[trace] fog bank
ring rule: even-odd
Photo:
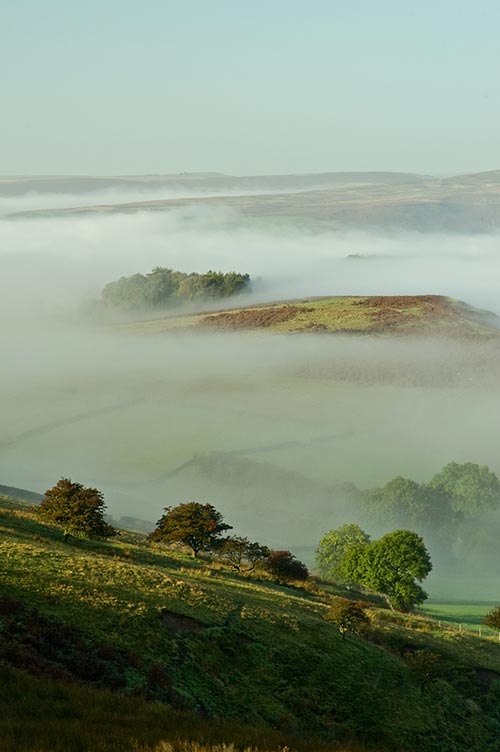
[[[500,269],[499,238],[319,232],[249,225],[222,207],[211,211],[7,220],[0,220],[0,297],[2,368],[1,372],[0,483],[42,492],[64,475],[102,489],[113,516],[129,515],[155,521],[164,506],[194,499],[212,502],[240,532],[275,546],[314,546],[325,530],[352,519],[354,511],[340,484],[352,482],[363,488],[381,484],[400,474],[426,481],[448,461],[485,463],[500,474],[497,434],[500,420],[499,353],[495,343],[313,336],[275,336],[264,333],[140,336],[118,333],[87,316],[85,307],[108,281],[159,265],[186,271],[233,270],[250,273],[256,280],[252,301],[316,295],[435,293],[457,297],[500,314],[498,283]]]

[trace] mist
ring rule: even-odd
[[[66,209],[78,207],[95,207],[164,200],[236,196],[250,196],[276,193],[276,189],[257,185],[253,190],[239,186],[232,187],[227,185],[217,190],[213,187],[200,185],[195,187],[183,186],[180,180],[178,184],[168,185],[146,183],[142,186],[126,187],[115,186],[98,189],[92,188],[66,193],[48,190],[40,191],[30,191],[21,194],[7,195],[1,191],[3,187],[0,182],[0,217],[14,218],[18,213],[56,209]],[[298,189],[280,187],[279,193],[295,193]],[[300,187],[301,191],[315,189],[314,185],[309,188]]]
[[[485,342],[458,343],[432,339],[414,340],[312,335],[278,336],[262,333],[138,336],[114,329],[109,321],[87,315],[104,284],[119,277],[165,265],[185,272],[214,270],[248,272],[256,282],[246,303],[321,295],[442,294],[500,314],[500,239],[497,235],[467,236],[317,231],[252,223],[222,205],[214,208],[192,208],[150,213],[0,219],[0,297],[2,368],[1,374],[0,483],[42,492],[63,476],[100,488],[115,520],[125,515],[156,522],[164,506],[194,499],[214,503],[237,532],[276,547],[312,548],[325,531],[344,522],[359,521],[346,484],[366,488],[383,484],[398,474],[424,482],[449,461],[486,463],[500,475],[497,441],[500,407],[498,344]],[[99,203],[101,196],[88,195],[88,202]]]

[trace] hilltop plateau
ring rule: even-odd
[[[401,296],[353,296],[306,298],[298,300],[275,302],[194,314],[171,314],[152,319],[117,325],[117,329],[144,334],[154,334],[177,331],[222,331],[263,330],[283,334],[314,333],[355,335],[407,335],[440,336],[473,339],[497,338],[500,334],[500,320],[494,314],[474,309],[463,302],[436,295]]]

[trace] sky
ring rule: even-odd
[[[444,175],[500,168],[500,89],[498,85],[500,4],[495,0],[339,0],[89,0],[3,0],[0,33],[0,62],[2,73],[2,174],[136,174],[219,171],[236,175],[361,170],[392,170]]]

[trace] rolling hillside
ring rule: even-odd
[[[0,694],[0,731],[4,751],[68,752],[72,749],[197,751],[179,744],[190,740],[206,743],[200,751],[212,749],[207,742],[235,742],[234,751],[250,745],[263,751],[285,746],[291,750],[369,750],[464,752],[498,751],[500,651],[497,641],[461,635],[420,616],[407,616],[386,610],[378,598],[344,591],[320,583],[304,588],[279,586],[266,578],[237,575],[216,562],[195,561],[179,552],[148,544],[141,536],[123,533],[117,542],[100,543],[77,540],[65,545],[61,531],[39,521],[30,508],[3,496],[0,502],[0,547],[2,567],[0,598],[0,670],[3,678]],[[338,593],[363,600],[372,622],[367,638],[341,637],[335,625],[323,618]],[[432,670],[418,657],[431,656]]]

